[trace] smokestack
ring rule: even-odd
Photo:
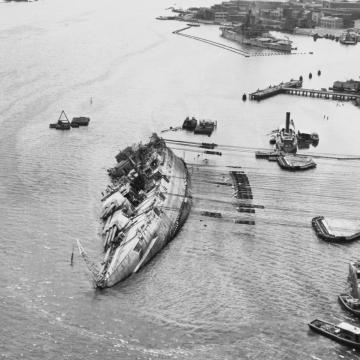
[[[286,132],[289,132],[290,120],[290,112],[286,112]]]

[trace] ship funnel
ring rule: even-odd
[[[289,132],[290,120],[290,112],[286,112],[286,132]]]

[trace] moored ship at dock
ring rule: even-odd
[[[236,26],[225,26],[220,28],[221,32],[221,36],[225,38],[245,45],[273,50],[281,52],[290,53],[293,48],[292,43],[289,39],[280,39],[276,38],[266,31],[263,27],[256,19],[254,15],[249,12],[244,23],[240,25]]]
[[[348,45],[356,45],[358,40],[357,35],[358,34],[349,31],[345,31],[340,37],[339,40],[341,44]]]
[[[221,36],[225,38],[245,45],[267,49],[278,51],[282,52],[291,53],[292,49],[293,49],[292,45],[292,41],[285,39],[279,39],[274,37],[269,34],[262,34],[262,36],[250,38],[247,38],[242,32],[237,29],[233,27],[221,27]]]
[[[353,261],[349,263],[349,274],[348,279],[351,285],[351,290],[352,288],[351,294],[354,298],[359,299],[360,299],[360,261]]]
[[[114,182],[103,199],[103,206],[101,217],[104,221],[102,230],[105,255],[100,268],[91,262],[80,243],[78,243],[80,252],[92,273],[95,287],[103,288],[112,286],[139,270],[157,254],[177,233],[186,220],[192,204],[189,175],[184,161],[175,155],[166,145],[166,143],[154,133],[148,144],[128,147],[117,155],[118,164],[108,172]]]

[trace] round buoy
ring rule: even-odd
[[[242,97],[242,100],[245,101],[247,100],[247,97],[245,93],[244,93]]]
[[[318,76],[322,75],[321,74],[321,71],[319,69],[318,71]]]
[[[299,78],[300,81],[303,81],[303,77],[302,74]]]
[[[309,73],[309,79],[313,78],[312,77],[312,73]]]

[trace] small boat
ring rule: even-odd
[[[210,136],[214,130],[216,126],[216,122],[215,121],[207,120],[200,120],[194,130],[194,134],[202,134]]]
[[[310,134],[308,133],[304,133],[299,131],[297,132],[297,136],[298,144],[300,145],[299,147],[305,148],[309,148],[305,145],[312,145],[315,147],[318,145],[319,141],[319,136],[318,134],[314,132]]]
[[[57,122],[58,123],[53,123],[49,124],[49,128],[54,128],[58,130],[69,130],[71,129],[71,125],[65,112],[64,113],[63,109]],[[64,115],[64,118],[61,117]]]
[[[319,319],[316,319],[307,324],[313,330],[340,343],[347,346],[358,349],[360,348],[360,328],[354,326],[346,322],[342,322],[336,325],[331,323],[329,323]]]
[[[198,27],[201,25],[197,23],[187,23],[188,26],[194,27]]]
[[[247,100],[247,95],[244,93],[242,97],[242,100],[245,101]]]
[[[351,285],[352,290],[351,293],[352,296],[358,299],[360,299],[360,261],[353,261],[349,263],[349,273],[348,280]]]
[[[276,136],[276,141],[275,145],[276,149],[285,153],[296,153],[297,151],[297,137],[295,131],[294,122],[291,120],[290,122],[290,112],[286,112],[286,126],[280,130],[277,131]]]
[[[358,317],[360,317],[360,301],[358,298],[354,298],[353,296],[349,294],[343,293],[338,296],[339,301],[342,306],[348,311],[354,315]]]
[[[88,126],[89,122],[90,122],[90,118],[88,117],[74,117],[71,122],[71,126],[74,127],[84,126]]]
[[[356,33],[355,33],[348,31],[342,34],[339,39],[340,43],[346,45],[356,45],[357,43],[357,37]]]
[[[193,116],[191,119],[188,117],[187,116],[183,123],[182,128],[182,129],[192,131],[194,131],[197,125],[197,121]]]

